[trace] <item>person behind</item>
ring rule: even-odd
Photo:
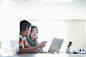
[[[72,50],[72,42],[70,40],[66,50],[66,53],[76,54],[80,52],[76,52]]]
[[[66,52],[67,53],[73,53],[72,46],[72,42],[70,41],[67,47]]]
[[[40,44],[33,47],[32,47],[25,41],[25,37],[29,37],[28,36],[30,32],[31,23],[27,22],[29,21],[23,20],[20,22],[20,31],[19,44],[19,50],[18,54],[27,53],[31,53],[40,51],[39,50],[39,48],[45,47],[46,42],[44,41],[40,43]]]

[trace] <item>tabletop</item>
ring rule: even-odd
[[[32,54],[18,54],[11,56],[4,56],[0,55],[0,57],[86,57],[86,54],[68,54],[64,53],[60,54],[59,53],[55,54],[47,53],[36,53]]]

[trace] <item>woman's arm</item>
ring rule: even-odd
[[[32,53],[37,50],[40,46],[41,45],[36,45],[38,46],[31,47],[27,46],[30,48],[23,48],[23,46],[19,46],[19,54],[24,53]]]

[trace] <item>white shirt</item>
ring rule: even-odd
[[[68,48],[70,47],[67,47],[66,52],[67,53],[73,53],[72,47]]]

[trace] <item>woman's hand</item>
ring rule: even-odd
[[[38,37],[34,38],[37,39],[38,39]]]

